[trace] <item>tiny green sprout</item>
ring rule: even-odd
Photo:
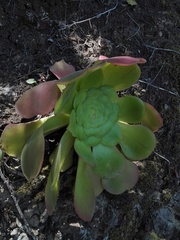
[[[126,0],[127,2],[130,6],[134,6],[138,4],[137,3],[135,0]]]
[[[37,81],[33,78],[28,78],[30,79],[26,80],[26,84],[27,83],[31,85],[37,83]]]
[[[65,131],[63,135],[59,136],[59,142],[55,147],[50,156],[49,160],[51,167],[45,190],[45,200],[48,213],[52,214],[55,209],[58,197],[60,186],[60,174],[70,168],[73,164],[74,150],[78,156],[77,170],[74,188],[74,204],[76,212],[83,221],[90,221],[94,215],[96,197],[105,190],[112,194],[120,194],[134,187],[138,180],[138,170],[137,166],[133,161],[141,160],[146,158],[151,154],[155,147],[156,143],[154,132],[158,130],[162,125],[162,118],[154,107],[135,96],[127,95],[118,96],[117,92],[123,91],[137,82],[140,76],[140,69],[138,65],[147,62],[141,58],[134,58],[125,56],[108,58],[104,56],[100,56],[98,60],[91,67],[79,71],[75,71],[74,67],[62,60],[54,64],[50,69],[53,74],[59,79],[42,83],[26,91],[15,104],[16,111],[21,117],[30,118],[39,114],[45,116],[40,119],[26,123],[10,124],[5,128],[1,136],[1,143],[2,149],[9,155],[21,158],[21,166],[25,177],[30,181],[36,177],[41,170],[44,158],[45,142],[44,138],[49,134],[65,127]]]

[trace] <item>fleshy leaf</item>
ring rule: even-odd
[[[99,56],[99,60],[108,62],[114,65],[124,66],[128,66],[136,64],[141,64],[146,63],[146,60],[142,58],[136,58],[128,56],[118,56],[109,58],[105,56],[101,55]]]
[[[84,76],[84,78],[79,81],[79,86],[77,83],[77,87],[78,91],[80,89],[87,89],[96,87],[100,87],[102,85],[103,81],[103,74],[101,69],[96,69],[98,70],[94,71],[87,72],[86,76]]]
[[[72,136],[69,131],[66,131],[62,137],[57,147],[51,156],[52,165],[45,191],[45,200],[48,213],[50,214],[54,211],[56,204],[58,196],[59,190],[59,182],[60,172],[64,170],[66,170],[72,165],[73,159],[73,155],[71,150],[74,142],[74,138]]]
[[[21,160],[21,165],[23,173],[27,179],[28,180],[30,181],[38,175],[41,169],[43,161],[44,155],[44,150],[45,144],[43,132],[43,128],[41,126],[31,137],[27,142],[24,147],[22,151]]]
[[[112,194],[120,194],[127,190],[128,190],[133,187],[137,183],[139,174],[138,173],[138,169],[136,165],[127,160],[125,162],[125,169],[117,177],[110,179],[102,179],[102,184],[105,190]]]
[[[48,179],[45,189],[45,198],[46,208],[49,215],[50,215],[54,212],[58,197],[60,185],[59,179],[55,186],[54,184],[52,187],[53,176],[51,171],[48,177]]]
[[[57,81],[58,85],[65,84],[65,85],[75,81],[80,81],[80,79],[82,79],[87,76],[87,74],[91,73],[101,68],[106,65],[106,62],[100,62],[100,63],[93,65],[93,66],[86,69],[77,71],[66,76],[62,78]]]
[[[12,124],[7,125],[4,130],[1,136],[1,140],[2,148],[8,155],[21,158],[20,157],[24,146],[27,141],[37,128],[39,128],[43,123],[49,119],[49,117],[45,117],[45,118],[31,122],[26,123]]]
[[[124,90],[128,88],[138,80],[140,76],[140,69],[137,64],[126,66],[120,66],[109,64],[110,65],[105,65],[102,69],[104,76],[104,84],[110,85],[115,88],[115,90],[119,91],[120,90]]]
[[[62,112],[65,113],[70,114],[71,110],[72,112],[73,102],[74,98],[76,94],[76,84],[74,83],[70,83],[72,84],[69,84],[63,92],[61,96],[57,102],[55,106],[55,111],[54,109],[55,114],[58,113]]]
[[[132,160],[141,160],[148,157],[152,152],[154,149],[156,144],[156,140],[154,135],[152,131],[145,127],[141,125],[130,125],[122,123],[119,123],[121,130],[121,134],[120,145],[122,149],[122,150],[127,157]]]
[[[154,132],[158,130],[159,128],[163,126],[163,121],[160,115],[155,108],[151,105],[147,103],[144,103],[145,109],[145,114],[143,119],[142,120],[142,124],[146,126],[152,130]]]
[[[91,151],[91,148],[84,143],[85,142],[78,140],[77,138],[75,139],[74,148],[77,153],[81,158],[82,159],[88,164],[91,166],[94,166],[93,155]]]
[[[47,114],[52,111],[56,103],[60,96],[60,92],[56,81],[48,81],[50,82],[45,82],[38,85],[26,91],[18,100],[15,105],[16,110],[18,114],[22,117],[26,118],[30,118],[35,116],[38,115],[43,115]]]
[[[88,164],[86,167],[87,169],[87,173],[91,181],[94,191],[96,197],[102,193],[103,189],[101,178],[94,174],[94,172],[92,168],[92,166],[91,168]]]
[[[63,60],[60,61],[56,62],[55,61],[54,66],[53,64],[50,68],[50,70],[58,79],[62,79],[61,78],[74,72],[75,72],[75,68],[72,65],[68,64]]]
[[[74,203],[76,212],[80,218],[84,220],[85,221],[89,221],[92,219],[95,208],[95,194],[93,186],[91,180],[87,171],[87,164],[81,159],[78,160],[78,165],[76,177],[74,193]]]
[[[120,121],[122,121],[130,123],[140,123],[142,120],[144,116],[144,105],[143,100],[142,102],[139,98],[132,96],[125,96],[120,98],[118,104],[120,113],[119,118]]]
[[[110,147],[99,144],[99,145],[93,147],[93,155],[95,163],[95,167],[93,169],[95,174],[100,177],[103,178],[113,178],[119,175],[119,173],[123,171],[124,169],[124,164],[125,160],[124,156],[120,153],[116,147]]]
[[[73,109],[70,116],[70,122],[68,126],[68,129],[72,134],[75,138],[77,134],[77,126],[75,112]]]
[[[51,168],[53,179],[52,185],[55,185],[57,182],[59,178],[59,174],[62,169],[67,170],[72,164],[73,159],[72,156],[70,157],[69,153],[73,153],[71,152],[71,148],[72,148],[74,143],[74,139],[69,131],[66,131],[63,135],[58,145],[58,147],[56,153],[52,162],[52,166]],[[70,158],[67,158],[68,157]]]
[[[120,129],[119,124],[115,123],[117,124],[114,124],[114,125],[107,134],[104,134],[106,135],[102,138],[102,142],[100,142],[104,145],[109,146],[113,146],[117,144],[117,142],[118,144],[120,139],[121,133]]]
[[[2,160],[3,156],[3,153],[1,149],[0,150],[0,162]],[[0,163],[1,165],[1,162]]]
[[[43,127],[43,131],[45,136],[59,129],[60,129],[65,126],[69,123],[69,115],[63,113],[59,113],[55,115],[50,117],[44,124]]]

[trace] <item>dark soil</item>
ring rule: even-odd
[[[122,240],[163,240],[180,240],[180,156],[180,27],[180,0],[174,0],[137,0],[138,5],[134,6],[128,5],[125,0],[114,1],[96,0],[53,0],[49,1],[27,0],[1,0],[0,5],[0,100],[1,133],[5,125],[11,122],[19,122],[20,118],[15,113],[14,104],[21,94],[30,87],[25,81],[31,77],[41,81],[52,79],[52,75],[48,72],[49,67],[56,61],[63,59],[75,66],[77,70],[86,67],[96,60],[100,54],[109,56],[127,55],[146,58],[147,64],[141,65],[142,73],[140,81],[129,90],[132,94],[140,96],[144,100],[150,103],[159,111],[163,118],[165,124],[156,134],[158,141],[155,151],[148,159],[138,163],[140,171],[140,178],[138,183],[133,189],[117,197],[103,192],[97,199],[97,207],[92,221],[87,223],[79,219],[74,212],[72,191],[74,179],[73,175],[75,166],[63,175],[63,181],[56,211],[51,217],[47,215],[44,202],[44,189],[46,182],[47,171],[45,167],[38,178],[31,183],[27,183],[21,172],[19,160],[5,155],[1,163],[0,194],[0,239],[44,239],[51,240],[55,239]]]

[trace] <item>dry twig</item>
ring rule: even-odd
[[[118,4],[118,0],[116,0],[116,2],[115,6],[114,6],[111,8],[92,17],[85,19],[84,19],[80,21],[73,21],[73,23],[71,24],[63,24],[61,23],[60,29],[63,30],[68,29],[66,28],[71,28],[72,26],[87,22],[89,22],[90,24],[91,20],[100,18],[102,16],[106,14],[108,14],[108,15],[117,8]]]
[[[175,93],[166,89],[163,88],[152,84],[148,82],[141,80],[138,81],[145,84],[148,84],[146,85],[150,86],[162,91],[168,92],[168,93],[177,97],[180,97],[180,95],[177,93]]]

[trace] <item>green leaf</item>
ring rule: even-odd
[[[45,118],[31,122],[26,123],[12,124],[7,125],[4,130],[1,136],[1,140],[2,148],[9,156],[19,157],[20,159],[21,153],[22,151],[24,146],[27,141],[36,130],[37,129],[45,122],[49,119],[49,117],[45,117]]]
[[[103,190],[102,182],[101,178],[94,174],[94,172],[91,166],[87,165],[86,167],[87,169],[87,173],[90,179],[94,190],[95,196],[97,196],[101,194]]]
[[[158,130],[159,128],[163,126],[163,121],[160,115],[155,108],[151,105],[147,103],[144,103],[145,108],[145,112],[144,117],[142,120],[142,124],[149,128],[150,129],[154,132]]]
[[[84,142],[79,140],[77,138],[75,139],[74,148],[76,152],[80,157],[82,159],[88,164],[91,166],[94,166],[93,156],[92,154],[91,147],[87,146]]]
[[[138,173],[138,169],[136,165],[127,160],[125,162],[125,167],[123,171],[117,177],[110,179],[102,179],[102,184],[105,190],[112,194],[120,194],[127,190],[131,189],[137,183],[139,174]]]
[[[129,159],[134,160],[141,160],[148,157],[152,152],[154,149],[156,144],[156,140],[154,135],[152,131],[145,127],[141,125],[130,125],[122,123],[119,123],[121,130],[121,138],[119,143],[121,147],[123,152]]]
[[[59,179],[56,184],[52,185],[53,177],[52,173],[51,171],[48,177],[48,179],[45,189],[45,198],[46,208],[49,215],[50,215],[54,212],[57,202],[59,192],[60,184]]]
[[[93,185],[89,176],[88,170],[87,169],[87,165],[83,160],[79,158],[78,163],[77,173],[76,176],[74,194],[74,202],[76,213],[77,213],[79,217],[85,221],[89,221],[92,219],[95,208],[95,194],[94,190]]]
[[[48,211],[49,215],[50,213],[51,215],[55,208],[58,196],[59,190],[59,182],[60,172],[67,170],[72,165],[73,161],[73,154],[72,149],[74,141],[74,139],[69,131],[66,131],[62,137],[57,147],[51,156],[51,159],[52,165],[45,191],[45,197],[46,207]]]
[[[93,147],[93,155],[95,163],[95,167],[93,169],[95,174],[100,177],[103,178],[113,178],[119,175],[119,173],[123,171],[124,169],[124,164],[125,160],[124,156],[120,153],[116,147],[110,147],[99,144],[99,145]]]
[[[37,81],[33,78],[29,78],[31,79],[26,80],[26,84],[27,83],[31,85],[32,84],[37,83]]]
[[[104,84],[110,85],[115,88],[115,90],[119,91],[120,90],[124,90],[128,88],[138,80],[140,76],[140,69],[137,64],[132,65],[128,66],[117,66],[110,64],[106,64],[102,69],[104,76]]]
[[[0,161],[1,161],[3,157],[3,153],[1,149],[0,150]],[[0,162],[0,164],[1,164],[1,163]]]
[[[75,138],[77,135],[77,130],[76,115],[75,110],[72,110],[70,117],[68,128],[68,129],[72,134]]]
[[[41,126],[31,137],[27,142],[24,147],[22,151],[21,160],[21,165],[23,173],[27,179],[28,180],[30,181],[36,177],[39,173],[41,169],[44,157],[44,149],[45,145],[43,132],[43,128]]]
[[[128,4],[132,6],[137,5],[137,2],[134,0],[126,0]]]
[[[66,170],[72,165],[73,159],[71,154],[68,153],[72,153],[71,149],[72,149],[74,143],[74,139],[69,131],[66,131],[63,135],[59,143],[55,154],[52,163],[51,171],[52,171],[53,180],[52,184],[56,184],[59,178],[59,174],[62,169],[65,170]]]
[[[113,146],[119,143],[120,138],[121,134],[121,133],[120,129],[119,124],[115,123],[114,125],[106,135],[105,133],[105,135],[102,139],[101,143],[104,145],[109,146]]]
[[[119,109],[119,120],[122,121],[129,123],[140,123],[144,116],[144,105],[143,100],[142,102],[139,98],[132,96],[125,96],[120,98],[118,103]]]
[[[83,76],[77,84],[77,88],[78,90],[83,89],[87,89],[91,88],[100,87],[102,85],[103,81],[103,74],[101,69],[96,69],[98,70],[88,72],[87,70],[87,74],[84,74]]]
[[[101,68],[101,67],[106,65],[106,63],[104,62],[99,62],[98,64],[94,64],[93,66],[86,69],[77,71],[66,76],[62,78],[57,81],[57,85],[66,84],[68,84],[72,82],[77,81],[81,79],[82,79],[88,75],[86,74],[88,74],[97,70]]]
[[[62,113],[58,113],[55,115],[50,117],[43,125],[43,131],[45,136],[59,129],[60,129],[65,126],[69,123],[69,115]]]
[[[59,113],[63,113],[70,114],[71,112],[72,111],[74,98],[76,94],[76,84],[74,83],[70,84],[69,84],[63,92],[61,96],[57,102],[55,106],[54,112],[55,114]]]

